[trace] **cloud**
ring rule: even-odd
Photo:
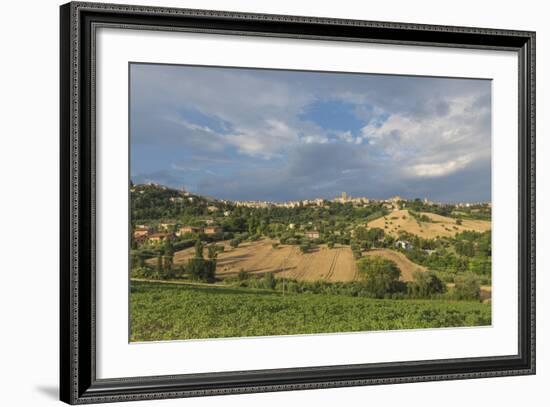
[[[393,194],[434,197],[487,197],[487,184],[490,191],[491,123],[491,81],[385,75],[369,75],[152,65],[133,64],[131,70],[131,133],[132,177],[180,186],[184,183],[199,192],[224,198],[285,200],[300,197],[333,197],[343,190],[357,196],[386,197]],[[451,195],[446,183],[452,179],[456,188]],[[472,175],[472,168],[479,172],[474,182],[464,177]]]

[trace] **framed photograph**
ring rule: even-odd
[[[535,374],[535,32],[487,29],[75,2],[61,6],[61,274],[60,278],[61,400],[75,404],[518,375]]]

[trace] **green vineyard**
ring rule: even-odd
[[[132,281],[130,301],[130,336],[132,342],[187,339],[324,333],[450,327],[483,326],[491,325],[491,305],[473,301],[427,300],[392,300],[325,294],[283,294],[278,291],[220,287],[138,282]]]

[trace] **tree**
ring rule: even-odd
[[[370,295],[377,298],[382,298],[386,293],[390,293],[396,287],[401,273],[395,262],[378,256],[374,256],[372,257],[365,257],[358,261],[358,270],[366,280],[365,288]]]
[[[310,240],[306,239],[300,245],[300,251],[303,253],[307,253],[312,249],[312,245]]]
[[[218,251],[215,245],[210,245],[208,248],[208,259],[212,260],[216,260]]]
[[[173,265],[173,256],[163,256],[163,271],[162,278],[165,279],[171,279],[175,277],[175,275]]]
[[[471,258],[469,262],[469,271],[477,275],[482,276],[489,276],[491,273],[491,257],[476,256]]]
[[[352,242],[351,247],[352,253],[355,259],[357,259],[361,258],[362,254],[362,250],[360,245],[356,242]]]
[[[454,294],[457,299],[462,300],[471,299],[480,300],[480,285],[478,277],[475,274],[467,272],[457,277],[455,281]]]
[[[263,278],[263,286],[266,288],[270,289],[274,289],[276,286],[276,281],[273,273],[271,272],[269,272],[265,274]]]
[[[138,266],[141,268],[145,267],[145,256],[140,253],[137,255],[138,259]]]
[[[413,281],[409,285],[409,292],[411,296],[416,297],[423,297],[421,298],[429,297],[434,294],[444,293],[446,288],[444,283],[431,271],[424,272],[418,271],[413,272]]]
[[[194,280],[198,280],[206,282],[215,282],[215,276],[216,262],[213,260],[208,260],[201,258],[193,258],[188,260],[186,270],[190,278]]]
[[[360,226],[355,229],[355,238],[358,240],[363,241],[367,241],[369,236],[367,229],[364,227]]]
[[[160,278],[160,277],[163,273],[163,265],[162,258],[159,254],[157,257],[156,274],[156,278]]]
[[[172,242],[172,240],[168,237],[167,237],[164,242],[164,254],[167,256],[172,256],[174,253],[174,248]]]
[[[204,247],[200,239],[197,239],[195,245],[195,258],[199,258],[201,259],[204,257],[203,254]]]
[[[373,245],[378,241],[383,239],[384,237],[384,230],[380,228],[372,228],[367,231],[367,241]]]

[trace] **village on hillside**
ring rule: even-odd
[[[452,287],[467,273],[477,276],[481,298],[490,298],[490,280],[491,204],[486,202],[448,204],[431,202],[427,199],[407,199],[397,196],[386,199],[371,199],[364,197],[352,197],[345,193],[331,200],[321,198],[284,202],[219,200],[155,184],[131,185],[132,224],[131,241],[131,259],[135,276],[162,278],[189,275],[185,268],[194,261],[197,243],[208,251],[208,255],[215,263],[213,274],[204,280],[228,282],[240,275],[261,278],[268,274],[276,278],[285,278],[298,281],[318,281],[347,283],[361,281],[359,262],[374,258],[381,258],[395,265],[399,271],[399,281],[412,283],[415,273],[430,271],[448,287]]]

